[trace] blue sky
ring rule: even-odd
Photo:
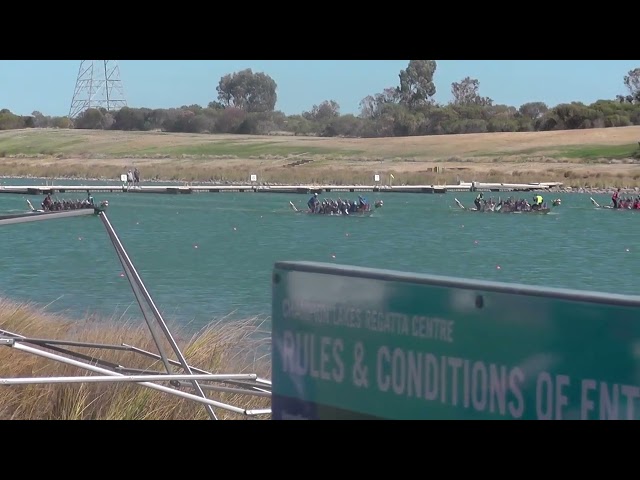
[[[193,104],[205,105],[217,97],[216,86],[223,75],[247,68],[268,74],[278,85],[278,100],[276,108],[288,114],[298,114],[325,100],[337,100],[343,114],[359,112],[359,101],[367,95],[381,92],[384,88],[398,85],[398,73],[407,66],[408,60],[120,60],[119,64],[127,102],[132,107],[167,108]],[[439,60],[434,80],[437,90],[435,98],[439,103],[451,100],[450,85],[468,75],[480,81],[480,95],[492,97],[495,102],[517,106],[530,101],[542,101],[551,106],[564,102],[579,101],[589,103],[599,99],[614,99],[616,95],[626,93],[622,78],[628,71],[640,66],[639,60]],[[47,115],[68,115],[80,60],[0,60],[0,108],[7,108],[16,114],[27,115],[36,109]]]

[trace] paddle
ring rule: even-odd
[[[295,212],[298,212],[298,210],[295,205],[294,205],[292,201],[289,202],[289,203],[292,208]]]
[[[454,199],[456,203],[461,209],[466,210],[466,207],[462,204],[461,203],[457,198],[454,198]]]
[[[43,210],[39,210],[35,209],[30,201],[30,200],[26,199],[28,200],[26,200],[30,208],[33,213],[40,213],[45,211]]]

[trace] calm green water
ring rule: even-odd
[[[109,199],[108,216],[166,320],[196,328],[221,317],[236,318],[270,314],[270,275],[275,260],[307,260],[466,277],[482,281],[491,280],[622,293],[637,294],[640,251],[637,241],[640,230],[639,213],[593,209],[587,194],[551,195],[562,199],[564,204],[548,215],[499,215],[466,213],[454,206],[454,196],[471,206],[474,194],[457,192],[444,195],[400,194],[367,194],[371,200],[384,199],[385,207],[370,218],[318,217],[293,214],[287,203],[291,200],[302,208],[306,203],[307,195],[232,193],[207,193],[188,195],[96,194],[96,200]],[[47,305],[49,311],[64,312],[76,318],[92,313],[108,317],[139,317],[138,307],[101,221],[93,216],[0,227],[0,296]],[[0,194],[0,212],[25,211],[27,198],[39,205],[41,197]],[[37,184],[44,182],[2,179],[3,184]],[[602,204],[609,204],[608,195],[593,196]],[[59,194],[68,199],[75,194]]]

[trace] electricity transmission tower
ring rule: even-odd
[[[116,111],[123,107],[127,106],[118,64],[116,60],[82,60],[80,65],[70,109],[69,115],[72,119],[88,108],[103,108],[109,111]]]

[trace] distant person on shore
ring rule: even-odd
[[[618,199],[619,201],[620,190],[622,189],[618,188],[617,191],[614,192],[611,198],[613,204],[613,208],[619,208]]]
[[[127,188],[129,188],[132,186],[133,182],[133,174],[130,168],[127,173]]]
[[[137,167],[134,169],[133,176],[133,183],[134,187],[140,187],[140,173],[138,168]]]

